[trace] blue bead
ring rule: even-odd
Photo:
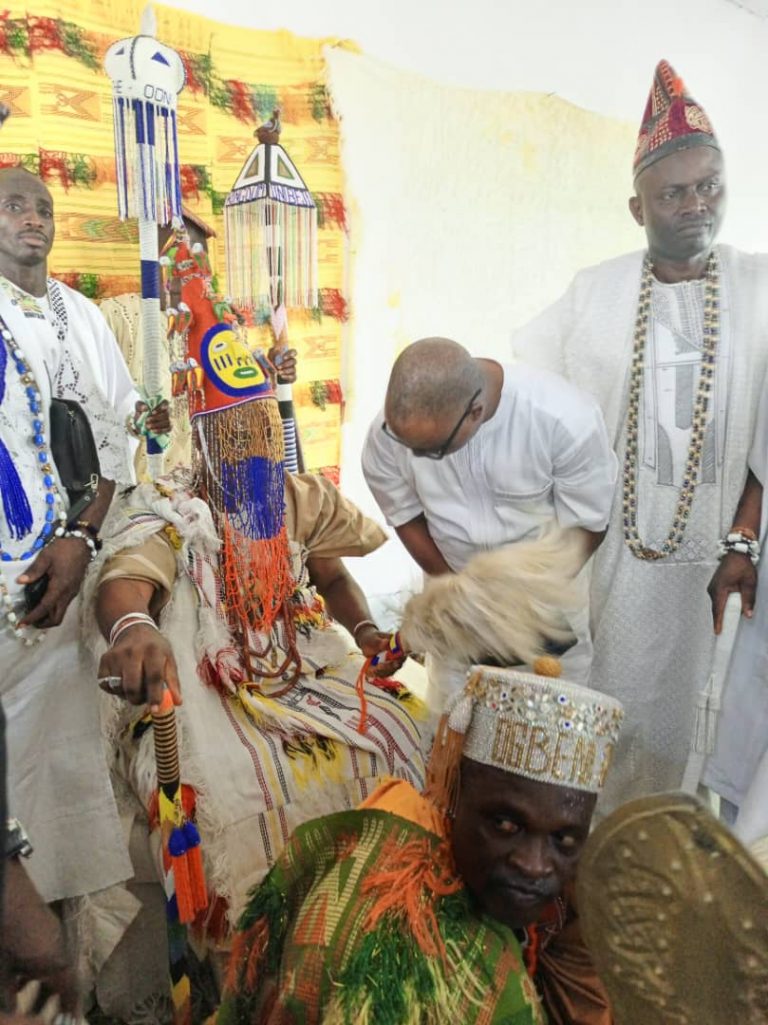
[[[22,553],[19,557],[20,560],[26,560],[30,559],[32,555],[32,551],[29,551]]]
[[[35,414],[40,412],[40,405],[36,402],[32,402],[29,404],[29,408],[32,413]]]
[[[42,537],[38,537],[38,538],[33,544],[33,551],[38,551],[44,546],[44,541]]]
[[[24,363],[18,362],[15,363],[16,369],[20,376],[27,372],[27,368]]]
[[[12,556],[9,554],[5,552],[1,552],[0,555],[0,560],[5,561],[3,562],[8,562],[12,561]]]
[[[41,463],[46,463],[48,460],[48,456],[46,452],[42,451],[38,453],[38,458]]]
[[[45,444],[45,439],[43,435],[39,434],[35,434],[33,437],[33,440],[36,445],[40,446]]]
[[[50,474],[46,474],[43,478],[44,483],[48,487],[52,487],[54,483],[54,479]]]
[[[45,428],[42,420],[36,418],[33,422],[33,428],[36,432],[40,432]]]
[[[53,505],[55,501],[55,496],[52,494],[47,494],[45,497],[46,503],[50,505]]]
[[[25,392],[28,397],[32,399],[36,398],[36,389],[32,386],[26,386]]]
[[[41,536],[45,537],[49,537],[53,530],[53,526],[51,522],[47,522],[43,527],[41,532]],[[46,514],[46,518],[49,516]]]
[[[50,524],[54,520],[55,513],[53,509],[47,509],[45,516],[46,522]]]

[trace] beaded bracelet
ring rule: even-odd
[[[97,558],[99,549],[102,543],[97,539],[95,540],[89,536],[82,530],[59,527],[54,533],[55,538],[73,539],[72,538],[81,540],[85,543],[89,550],[90,560],[92,561]]]
[[[754,566],[758,563],[761,551],[760,544],[755,538],[751,531],[747,532],[740,529],[729,531],[726,538],[717,542],[719,560],[731,552],[743,554],[749,557]]]
[[[86,520],[77,520],[74,524],[74,529],[84,530],[93,540],[99,549],[101,546],[101,541],[98,528]]]
[[[140,612],[130,612],[118,618],[113,624],[110,632],[109,641],[109,646],[112,647],[121,635],[133,626],[140,625],[148,625],[157,630],[159,629],[155,621],[150,615]]]
[[[357,634],[360,629],[365,626],[371,626],[373,629],[378,630],[378,627],[376,623],[369,619],[364,619],[356,624],[351,632],[354,639],[357,640]]]

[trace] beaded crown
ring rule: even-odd
[[[622,704],[607,695],[563,680],[505,668],[473,666],[467,684],[448,715],[448,729],[464,734],[463,755],[473,760],[543,782],[596,793],[602,789],[624,716]]]
[[[652,164],[678,150],[706,144],[719,150],[719,145],[707,115],[699,104],[688,95],[683,82],[667,60],[662,60],[656,67],[654,79],[643,116],[633,163],[633,171],[635,177]]]

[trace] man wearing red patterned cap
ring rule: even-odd
[[[519,357],[562,374],[599,401],[622,469],[609,531],[594,563],[591,602],[595,654],[591,684],[620,698],[628,717],[605,804],[680,787],[695,724],[697,700],[711,669],[714,640],[705,588],[718,559],[717,541],[728,531],[742,487],[758,398],[768,356],[768,256],[746,254],[715,242],[726,206],[723,155],[708,119],[666,60],[657,66],[638,141],[629,211],[646,233],[647,248],[581,271],[562,298],[514,336],[513,347]]]

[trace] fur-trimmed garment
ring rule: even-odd
[[[425,716],[423,705],[400,684],[366,685],[367,712],[365,733],[359,734],[360,702],[354,686],[364,658],[345,631],[330,621],[309,582],[305,564],[310,555],[330,557],[365,554],[382,544],[383,531],[366,518],[327,481],[311,474],[286,477],[287,523],[296,589],[291,602],[302,664],[298,681],[286,690],[285,679],[246,681],[224,620],[217,615],[219,543],[207,505],[183,487],[168,481],[138,487],[127,497],[114,528],[105,561],[130,553],[134,561],[147,540],[162,533],[174,548],[177,574],[172,596],[160,619],[162,631],[172,643],[185,702],[177,711],[182,782],[194,788],[206,875],[214,911],[226,910],[229,923],[236,921],[250,888],[266,874],[295,827],[314,817],[354,807],[374,790],[383,776],[394,776],[421,786],[424,770],[419,723]],[[125,798],[124,810],[137,798],[146,817],[157,784],[151,725],[136,710],[114,698],[104,698],[109,706],[105,728]],[[281,663],[285,624],[279,619],[272,634],[272,650],[264,659],[265,669]],[[97,581],[92,578],[86,622],[93,620]],[[91,646],[98,655],[105,645],[94,634]],[[221,919],[211,927],[221,934]]]

